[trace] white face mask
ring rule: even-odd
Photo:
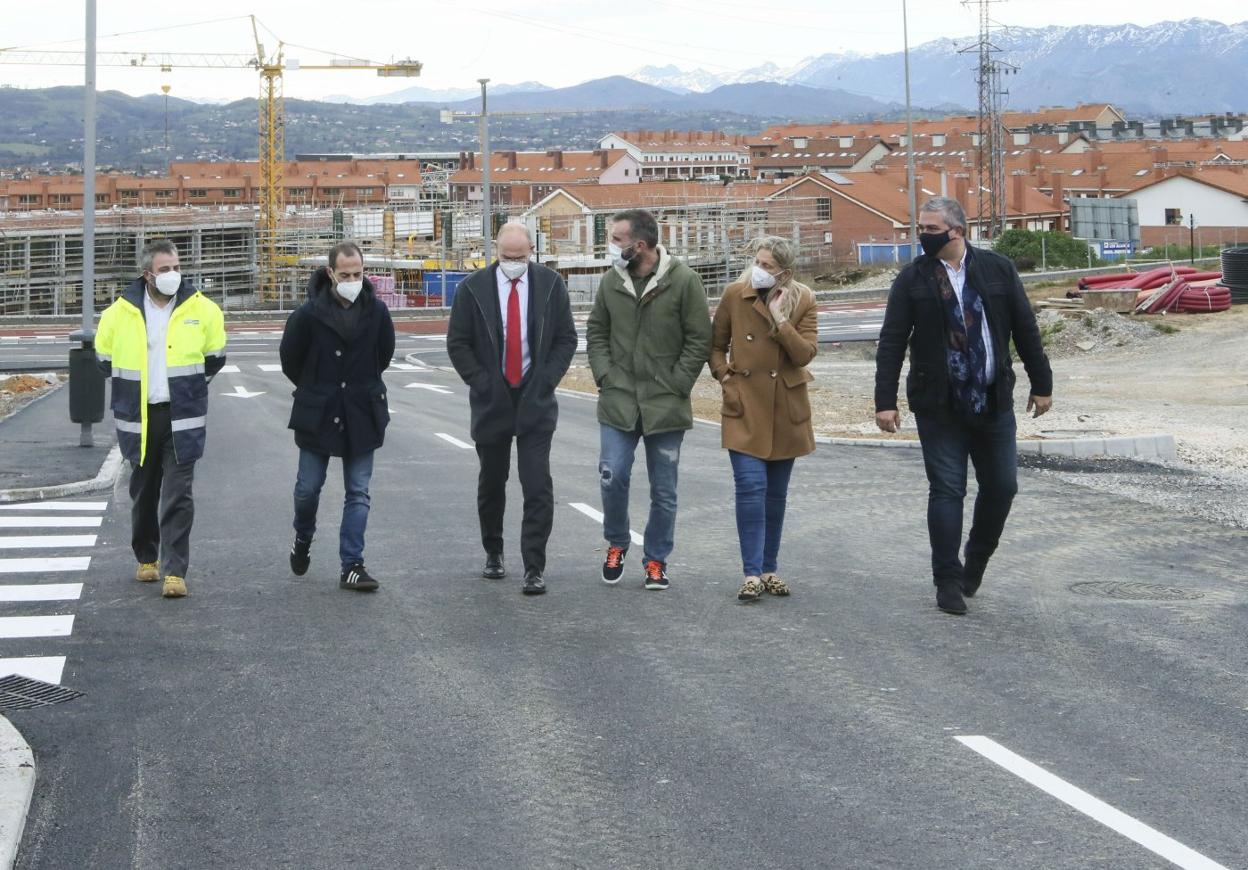
[[[154,282],[157,290],[165,296],[172,296],[176,294],[181,284],[182,278],[181,274],[175,270],[156,274]]]
[[[336,290],[341,297],[350,303],[354,302],[361,292],[363,287],[363,280],[358,281],[346,282],[338,282],[336,285]]]
[[[758,265],[754,265],[751,272],[751,284],[754,289],[769,289],[775,286],[777,281],[776,276],[772,275]]]
[[[508,279],[517,279],[524,275],[528,267],[528,261],[511,261],[500,261],[500,269]]]
[[[635,250],[626,258],[623,254],[623,249],[619,246],[613,243],[609,243],[608,248],[609,255],[612,259],[614,266],[620,269],[626,270],[635,254]]]

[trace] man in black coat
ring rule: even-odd
[[[559,411],[554,391],[569,367],[578,343],[567,290],[561,275],[529,260],[533,244],[525,224],[504,224],[497,238],[498,261],[468,276],[457,289],[448,326],[447,351],[457,372],[470,389],[471,433],[479,456],[478,511],[486,560],[482,575],[489,579],[503,578],[503,527],[506,483],[510,472],[512,438],[517,444],[517,465],[524,498],[521,537],[521,552],[525,571],[523,592],[530,595],[544,593],[545,548],[553,525],[554,499],[550,467],[550,451]]]
[[[1038,417],[1051,407],[1052,375],[1032,309],[1012,261],[992,252],[971,247],[966,240],[968,221],[956,200],[936,196],[921,207],[917,229],[924,253],[901,271],[891,287],[878,345],[875,396],[877,426],[890,433],[901,426],[896,393],[907,344],[911,355],[906,398],[916,420],[929,486],[927,517],[938,608],[954,615],[967,613],[965,598],[976,594],[989,559],[995,551],[1017,489],[1016,423],[1013,408],[1014,375],[1010,353],[1012,339],[1031,382],[1027,410]],[[974,465],[978,489],[964,563],[959,559],[969,458]]]
[[[339,540],[340,588],[371,592],[380,586],[364,566],[364,538],[370,504],[369,488],[375,450],[382,445],[389,415],[382,374],[389,366],[395,349],[395,333],[390,314],[363,273],[363,255],[355,242],[340,242],[329,251],[328,266],[316,269],[308,285],[308,299],[288,318],[279,349],[283,373],[295,386],[289,426],[301,451],[294,494],[295,539],[290,556],[291,571],[301,576],[308,570],[320,495],[331,457],[342,457],[345,497]]]

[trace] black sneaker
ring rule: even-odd
[[[669,588],[669,580],[665,570],[665,564],[656,560],[650,560],[645,563],[645,588],[648,590],[665,590]]]
[[[290,552],[290,566],[293,573],[297,576],[303,576],[307,571],[310,565],[310,548],[312,543],[311,539],[303,539],[297,536]]]
[[[375,591],[380,587],[377,580],[370,576],[362,563],[357,563],[343,570],[340,579],[340,588],[361,591]]]
[[[613,585],[619,582],[623,572],[624,563],[627,552],[627,548],[608,545],[607,555],[602,568],[602,578],[605,583]]]

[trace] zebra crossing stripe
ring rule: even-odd
[[[36,573],[84,571],[88,569],[91,557],[11,558],[0,559],[0,574],[15,573]]]
[[[18,657],[0,658],[0,676],[17,675],[54,684],[61,684],[66,657],[62,656],[31,656],[29,657]]]
[[[83,583],[72,583],[70,584],[28,584],[0,585],[0,602],[51,601],[80,600]]]
[[[71,634],[74,620],[74,615],[57,615],[55,616],[28,616],[0,617],[0,639],[47,637],[67,636]]]
[[[97,535],[44,535],[42,536],[0,536],[0,549],[31,549],[93,547],[97,539]]]

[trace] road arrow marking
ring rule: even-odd
[[[243,386],[235,386],[233,393],[223,393],[220,395],[248,399],[264,394],[264,391],[253,392],[246,390]]]
[[[453,394],[453,391],[436,385],[421,383],[410,383],[404,386],[407,388],[414,388],[425,389],[436,393],[445,394]]]

